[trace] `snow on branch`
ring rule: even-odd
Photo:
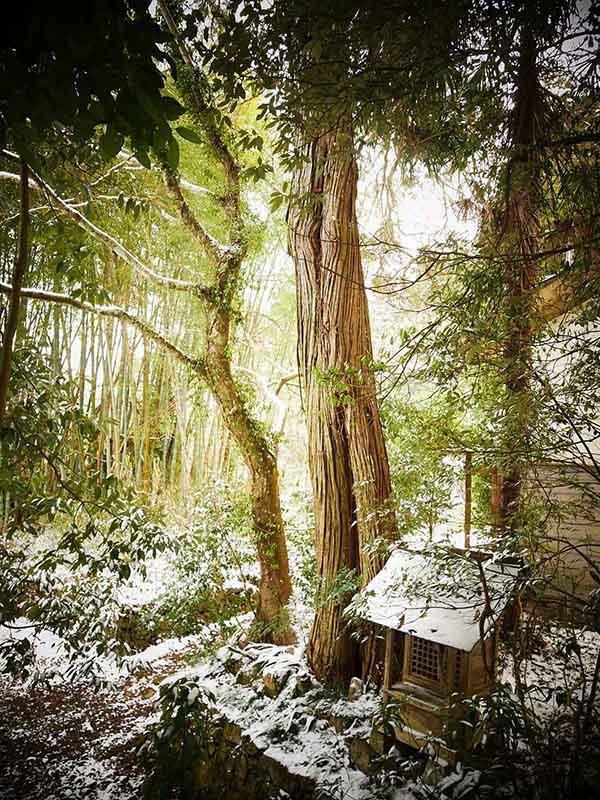
[[[53,202],[61,208],[63,212],[81,227],[106,246],[116,255],[131,266],[136,271],[158,284],[180,291],[191,292],[205,299],[205,290],[193,281],[182,280],[159,274],[146,265],[120,242],[111,235],[92,222],[80,211],[59,195],[51,186],[32,170],[33,177],[37,186],[47,197],[49,202]],[[9,158],[18,157],[8,151],[2,149],[2,155]],[[13,178],[12,173],[1,173],[0,177]]]
[[[111,305],[98,305],[72,297],[66,294],[33,288],[22,288],[20,293],[22,297],[70,306],[79,310],[118,319],[136,328],[145,336],[169,352],[180,362],[204,375],[204,366],[202,360],[194,357],[185,352],[146,322],[122,307]],[[0,281],[0,292],[11,296],[14,287]]]

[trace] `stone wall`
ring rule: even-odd
[[[199,759],[196,774],[197,800],[266,800],[289,797],[293,800],[312,800],[315,796],[316,782],[305,776],[293,774],[282,764],[257,747],[238,725],[227,720],[222,716],[213,716],[210,734],[211,743],[207,748],[207,754]]]
[[[161,689],[164,707],[162,727],[156,738],[160,750],[165,734],[169,738],[175,719],[177,728],[192,734],[182,745],[175,736],[172,744],[176,762],[185,750],[185,785],[193,784],[185,796],[200,800],[304,800],[328,797],[392,797],[397,778],[403,782],[413,779],[413,752],[402,752],[382,737],[379,714],[380,697],[361,691],[350,699],[333,696],[311,677],[302,658],[295,649],[262,644],[247,644],[243,650],[236,646],[222,648],[211,661],[203,662]],[[181,779],[180,766],[168,767],[170,781]]]

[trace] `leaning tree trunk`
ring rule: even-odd
[[[259,601],[257,615],[261,638],[280,644],[290,644],[296,639],[290,626],[287,605],[291,595],[288,558],[280,500],[277,460],[260,426],[247,409],[242,395],[232,376],[229,352],[230,317],[225,305],[216,311],[209,332],[207,351],[204,361],[205,379],[218,403],[229,430],[237,444],[251,475],[251,489],[253,532],[260,565]]]
[[[240,166],[222,133],[206,100],[204,73],[196,68],[187,44],[181,36],[165,0],[158,0],[158,6],[174,38],[182,61],[180,74],[186,77],[180,83],[182,94],[188,103],[190,112],[205,135],[206,142],[221,165],[227,189],[220,198],[221,207],[231,226],[232,242],[224,249],[206,233],[184,198],[177,180],[169,169],[165,169],[166,183],[176,200],[180,216],[216,268],[216,284],[206,300],[208,316],[207,347],[202,373],[221,410],[225,424],[235,440],[250,471],[252,480],[252,508],[253,526],[261,573],[259,591],[258,621],[263,629],[261,638],[284,644],[291,643],[295,638],[289,622],[287,604],[291,594],[288,559],[280,501],[277,463],[266,436],[248,410],[231,373],[231,310],[239,288],[241,269],[246,252],[246,220],[241,209]]]
[[[532,333],[536,315],[537,252],[540,165],[536,144],[540,137],[543,107],[536,58],[535,40],[530,30],[526,27],[521,33],[520,60],[513,112],[512,137],[512,152],[506,175],[506,204],[503,217],[499,225],[499,251],[504,260],[506,295],[505,384],[507,401],[505,411],[506,426],[504,448],[507,452],[507,463],[501,487],[500,528],[511,527],[519,510],[523,479],[526,468],[534,410],[531,386]]]
[[[257,612],[257,633],[264,640],[287,645],[295,641],[287,607],[291,594],[288,557],[280,501],[278,469],[276,457],[269,444],[267,435],[247,408],[242,393],[233,378],[231,370],[231,345],[232,310],[239,288],[241,270],[246,251],[243,241],[245,221],[241,213],[239,167],[218,138],[214,147],[222,162],[229,190],[222,204],[239,238],[233,241],[230,253],[214,253],[217,270],[217,278],[213,298],[207,302],[207,348],[202,367],[202,375],[219,406],[225,425],[237,444],[251,475],[252,516],[254,537],[260,566],[259,601]],[[176,197],[180,215],[205,248],[205,237],[184,198],[174,176],[167,172],[167,184]]]
[[[355,570],[363,586],[379,571],[383,562],[381,551],[365,549],[365,545],[391,539],[396,523],[387,505],[391,490],[389,469],[371,366],[372,350],[367,300],[364,285],[355,208],[357,176],[351,129],[341,124],[338,129],[320,137],[310,145],[310,161],[295,181],[299,198],[289,211],[289,248],[295,263],[297,279],[298,335],[299,366],[305,393],[311,479],[313,483],[317,564],[320,596],[308,646],[308,657],[315,672],[321,679],[346,681],[357,672],[360,656],[343,614],[352,593],[339,591],[346,571]],[[374,655],[373,636],[361,654],[363,674],[372,674]]]

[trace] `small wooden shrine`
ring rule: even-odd
[[[361,616],[387,629],[384,676],[384,699],[398,704],[402,724],[394,725],[396,738],[420,750],[429,741],[435,741],[438,755],[453,766],[472,744],[465,725],[452,725],[453,718],[459,719],[463,711],[457,699],[490,693],[495,681],[499,622],[509,599],[517,568],[493,560],[489,554],[473,551],[456,551],[456,568],[443,575],[439,561],[411,551],[398,549],[390,557],[382,571],[371,581],[362,594]]]

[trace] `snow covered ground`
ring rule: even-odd
[[[217,699],[217,709],[242,727],[259,748],[293,772],[317,779],[346,800],[366,800],[373,797],[373,787],[366,775],[352,765],[347,745],[329,724],[311,711],[312,699],[294,691],[300,681],[315,686],[303,657],[303,645],[291,649],[260,645],[250,646],[244,659],[279,681],[292,673],[281,694],[272,699],[259,689],[260,677],[243,686],[223,666],[229,652],[224,646],[214,658],[198,661],[198,647],[204,647],[209,637],[219,635],[216,626],[207,626],[201,635],[163,641],[129,657],[121,666],[109,658],[98,658],[98,670],[111,685],[96,693],[89,683],[60,681],[69,667],[59,638],[45,631],[35,638],[40,671],[27,684],[0,679],[0,780],[0,800],[141,800],[143,775],[134,753],[142,735],[158,718],[156,703],[161,685],[186,675],[212,691]],[[378,697],[369,694],[352,703],[340,699],[332,705],[333,713],[354,716],[354,735],[362,722],[364,728],[378,709]],[[397,792],[398,800],[416,797],[408,787]],[[249,624],[251,614],[237,620],[241,628]],[[53,674],[50,682],[44,681],[44,674]]]
[[[226,669],[227,653],[221,648],[214,657],[204,656],[211,645],[222,644],[222,629],[218,622],[207,625],[196,635],[163,640],[119,662],[113,655],[98,655],[92,649],[78,658],[94,660],[94,674],[106,684],[99,692],[90,680],[65,681],[79,664],[71,662],[65,643],[49,630],[34,631],[26,619],[16,620],[9,628],[0,626],[0,641],[33,637],[38,669],[30,680],[23,683],[0,677],[0,800],[140,800],[143,776],[135,751],[143,733],[158,719],[155,703],[161,683],[187,674],[214,693],[217,709],[240,726],[256,745],[291,770],[317,779],[343,800],[366,800],[373,797],[373,784],[353,763],[345,737],[336,733],[324,717],[330,715],[350,718],[352,729],[345,734],[366,734],[380,703],[377,696],[365,695],[355,702],[332,700],[326,714],[314,712],[319,690],[298,690],[298,683],[313,682],[304,659],[304,644],[312,613],[304,597],[295,597],[292,610],[299,643],[293,650],[253,645],[243,659],[269,673],[276,682],[293,673],[279,694],[272,698],[263,693],[258,675],[250,675],[244,686]],[[524,663],[524,678],[531,689],[530,704],[536,715],[550,717],[561,712],[566,694],[581,692],[583,675],[589,682],[600,645],[600,635],[547,625]],[[146,576],[135,574],[126,587],[118,589],[118,599],[133,608],[155,601],[176,578],[171,555],[165,554],[149,564]],[[395,800],[409,800],[420,795],[416,785],[407,784],[397,787]],[[500,679],[514,688],[515,682],[510,661],[506,659]],[[243,632],[253,619],[251,613],[235,619],[235,625]],[[454,784],[463,778],[453,775]]]
[[[584,631],[568,627],[545,624],[535,645],[523,660],[521,671],[523,682],[527,689],[528,706],[531,712],[541,719],[548,720],[564,711],[565,702],[588,696],[600,648],[600,634],[592,631]],[[505,653],[504,667],[499,676],[500,680],[515,689],[514,665]],[[596,704],[600,709],[600,694],[596,698]]]
[[[111,686],[96,693],[90,683],[66,683],[56,679],[68,669],[59,638],[44,631],[36,639],[40,668],[36,682],[22,683],[0,680],[0,800],[140,800],[143,775],[134,753],[141,736],[158,718],[155,702],[161,685],[186,675],[214,694],[216,710],[241,727],[258,747],[293,772],[314,778],[346,800],[364,800],[374,797],[374,784],[353,764],[344,735],[338,735],[324,717],[348,717],[351,730],[345,734],[366,733],[380,703],[376,695],[363,695],[356,701],[330,700],[325,714],[315,711],[323,701],[304,661],[302,644],[292,649],[261,645],[248,647],[240,670],[250,670],[249,679],[240,683],[226,666],[232,651],[223,646],[213,657],[199,660],[197,651],[219,635],[218,626],[207,626],[201,635],[165,640],[131,656],[121,665],[106,657],[98,659],[99,669]],[[578,637],[579,650],[570,652],[565,672],[564,651],[567,634],[565,629],[553,626],[525,662],[527,683],[534,687],[531,701],[537,713],[550,715],[560,710],[560,699],[548,687],[578,691],[576,666],[583,664],[586,673],[591,674],[600,642],[598,634],[586,633]],[[411,800],[420,796],[418,786],[409,783],[394,789],[394,800]],[[284,686],[272,699],[262,689],[263,672]],[[514,676],[507,664],[500,678],[514,685]],[[251,621],[251,614],[237,620],[241,629]],[[44,682],[43,676],[52,672],[55,676],[51,682]],[[298,683],[308,682],[309,688],[298,691]]]
[[[63,681],[71,665],[63,641],[49,631],[41,631],[35,638],[38,668],[33,678],[25,683],[0,677],[0,800],[140,800],[143,775],[135,753],[140,737],[157,718],[156,704],[157,688],[164,677],[182,668],[186,658],[197,658],[198,650],[219,633],[217,626],[208,625],[199,635],[163,641],[129,657],[121,665],[112,657],[103,656],[96,659],[96,674],[108,683],[101,690],[88,681]],[[20,620],[19,630],[0,629],[0,637],[30,635],[32,630],[25,627],[26,620]],[[238,620],[240,625],[248,624],[251,614]]]

